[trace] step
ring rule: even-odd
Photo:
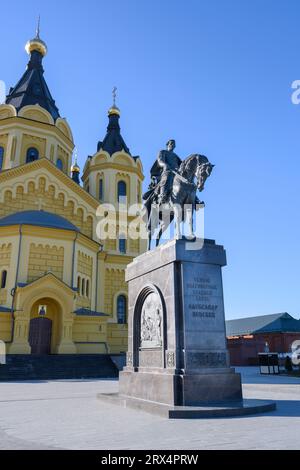
[[[60,379],[101,378],[118,378],[118,369],[111,359],[109,355],[99,354],[101,355],[58,355],[42,356],[20,355],[11,355],[7,356],[7,365],[0,365],[0,381],[27,380],[37,380],[41,379],[48,380]]]

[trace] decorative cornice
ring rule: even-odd
[[[68,293],[74,295],[75,291],[69,286],[58,278],[53,273],[49,272],[37,279],[21,287],[19,286],[17,287],[17,291],[24,291],[29,289],[34,285],[38,285],[47,282],[47,287],[48,285],[50,280],[62,288]]]
[[[80,197],[95,210],[99,207],[99,202],[92,196],[83,188],[73,181],[72,178],[67,175],[57,168],[51,161],[46,158],[42,158],[33,162],[24,164],[14,168],[0,172],[0,183],[19,176],[28,174],[35,170],[42,169],[46,169],[56,177],[69,188]]]
[[[47,130],[51,129],[52,132],[54,129],[65,142],[67,144],[73,147],[73,149],[75,145],[74,142],[69,139],[55,124],[46,123],[39,121],[19,116],[13,116],[15,117],[10,117],[3,119],[0,120],[0,128],[3,126],[18,125],[22,125],[21,121],[20,120],[24,121],[23,125],[28,125],[30,129],[32,126]]]
[[[116,254],[107,254],[105,258],[105,262],[112,264],[124,264],[124,268],[130,263],[133,261],[133,256],[124,255]]]
[[[145,177],[137,167],[129,166],[124,165],[112,162],[104,162],[106,163],[101,163],[94,165],[89,165],[89,166],[84,172],[82,179],[85,180],[89,175],[95,171],[99,171],[109,169],[113,169],[117,171],[123,171],[127,173],[134,173],[139,177],[141,181],[143,181]]]

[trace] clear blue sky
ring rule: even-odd
[[[41,37],[48,43],[49,53],[44,62],[47,82],[63,116],[67,118],[73,131],[82,167],[87,155],[95,153],[97,141],[104,137],[107,123],[107,110],[111,104],[111,89],[115,85],[119,88],[118,105],[121,109],[122,134],[132,153],[142,156],[147,186],[149,169],[157,153],[169,138],[177,139],[177,153],[182,157],[195,152],[205,154],[216,166],[203,194],[206,203],[205,236],[225,245],[229,265],[224,270],[224,287],[227,318],[287,311],[298,318],[300,313],[299,181],[300,137],[300,107],[291,103],[291,83],[300,77],[300,35],[299,30],[300,2],[295,0],[145,0],[25,1],[1,2],[1,66],[0,77],[9,86],[14,85],[24,71],[27,59],[24,49],[25,41],[34,35],[37,14],[41,14]]]

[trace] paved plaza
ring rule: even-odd
[[[242,372],[244,397],[277,400],[277,411],[268,414],[237,418],[193,420],[169,420],[141,412],[107,404],[97,400],[96,394],[102,392],[117,392],[118,382],[113,380],[51,381],[12,383],[0,383],[0,449],[181,449],[300,449],[300,379],[281,376],[261,377],[257,368],[242,368],[237,370]]]

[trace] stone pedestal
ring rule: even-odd
[[[226,342],[222,279],[221,268],[226,265],[226,255],[222,246],[216,245],[214,241],[206,240],[202,249],[194,250],[195,245],[182,240],[174,240],[136,258],[127,268],[126,277],[129,287],[128,342],[127,364],[120,376],[119,396],[174,406],[198,406],[211,403],[224,403],[242,401],[241,378],[230,366]]]

